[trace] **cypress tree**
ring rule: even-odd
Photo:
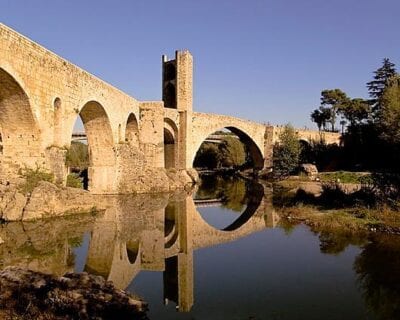
[[[367,87],[369,92],[369,96],[371,97],[370,102],[373,107],[374,112],[378,111],[381,107],[380,103],[380,99],[382,96],[383,92],[387,85],[389,79],[396,74],[395,64],[391,62],[388,58],[384,58],[382,67],[378,68],[374,73],[374,80],[367,83]]]

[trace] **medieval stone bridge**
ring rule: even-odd
[[[2,145],[0,160],[0,174],[15,174],[21,168],[38,166],[53,172],[57,180],[65,183],[67,174],[65,162],[67,151],[70,146],[74,125],[78,116],[82,119],[89,146],[89,190],[95,193],[124,193],[154,190],[166,180],[169,168],[184,174],[190,171],[197,151],[204,140],[215,131],[226,128],[237,134],[248,146],[256,169],[262,169],[270,165],[273,144],[277,139],[277,128],[228,116],[192,112],[192,55],[187,51],[177,51],[174,60],[169,60],[163,55],[162,65],[163,101],[139,101],[67,61],[4,25],[0,23],[0,125]],[[339,135],[328,137],[329,142],[338,142]],[[142,181],[151,175],[150,188]]]

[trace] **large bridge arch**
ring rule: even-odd
[[[3,152],[3,156],[11,160],[18,165],[24,164],[32,166],[36,164],[42,165],[36,161],[40,157],[41,139],[40,131],[30,99],[20,83],[13,75],[4,69],[0,67],[0,124],[2,136]]]
[[[82,105],[67,133],[71,138],[75,121],[79,117],[81,118],[87,139],[89,155],[88,181],[88,189],[94,193],[113,193],[115,189],[115,169],[116,161],[115,146],[113,137],[113,133],[109,117],[104,107],[98,102],[94,100],[90,100]]]
[[[192,121],[192,141],[189,153],[189,163],[193,164],[196,154],[200,148],[201,144],[212,134],[222,129],[227,129],[236,134],[239,138],[247,147],[254,162],[254,168],[259,170],[264,168],[264,140],[265,127],[262,125],[232,117],[209,114],[194,113]]]

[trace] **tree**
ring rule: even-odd
[[[246,152],[245,148],[243,144],[239,139],[234,136],[227,135],[224,139],[223,143],[219,144],[219,148],[221,152],[221,163],[222,167],[233,167],[231,166],[237,167],[243,164],[246,160]]]
[[[335,132],[336,116],[338,112],[338,111],[344,104],[348,103],[349,99],[345,93],[339,89],[335,89],[331,90],[323,90],[321,93],[321,107],[327,107],[330,112],[330,117],[329,121],[331,124],[331,130]]]
[[[279,137],[279,143],[274,144],[273,161],[273,170],[275,175],[280,176],[286,176],[294,172],[298,166],[299,162],[300,155],[301,149],[299,138],[293,127],[288,123],[284,128]]]
[[[325,131],[326,129],[326,124],[329,120],[330,122],[331,115],[331,111],[329,108],[323,107],[322,106],[318,109],[315,109],[311,114],[311,120],[317,124],[319,130],[320,132],[322,127]]]
[[[315,109],[311,114],[310,116],[312,121],[316,123],[319,131],[321,131],[322,123],[323,125],[322,118],[322,114],[320,110],[319,109]]]
[[[367,87],[371,98],[370,102],[373,107],[373,111],[376,111],[380,109],[381,105],[379,101],[387,84],[388,80],[396,74],[395,64],[391,62],[388,58],[384,58],[382,67],[378,68],[374,73],[374,80],[367,83]]]
[[[344,133],[344,128],[347,123],[345,120],[341,120],[340,122],[341,128],[341,132],[343,136]]]
[[[204,142],[197,153],[194,162],[194,167],[199,168],[201,168],[214,169],[218,167],[220,162],[220,151],[217,145],[213,143],[205,142]]]
[[[338,108],[337,112],[341,114],[346,119],[349,121],[351,126],[355,126],[355,125],[360,123],[364,120],[368,119],[371,112],[371,108],[369,104],[366,100],[359,98],[355,98],[341,103]]]
[[[382,94],[380,98],[381,109],[378,116],[378,124],[381,130],[381,135],[383,139],[390,143],[395,144],[400,144],[400,75],[397,75],[388,80],[387,85]]]

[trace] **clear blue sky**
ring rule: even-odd
[[[281,123],[290,122],[297,126],[312,125],[309,119],[310,111],[319,105],[320,90],[339,87],[353,97],[367,97],[365,83],[371,79],[373,71],[380,66],[382,58],[387,57],[400,67],[400,0],[278,0],[273,1],[243,0],[95,0],[35,0],[0,0],[0,21],[6,24],[58,54],[137,98],[143,100],[161,100],[161,54],[172,57],[176,49],[189,49],[195,57],[194,107],[196,111],[228,114],[262,122]]]

